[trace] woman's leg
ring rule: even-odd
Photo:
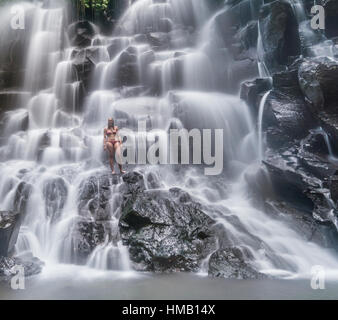
[[[122,162],[121,151],[121,144],[119,142],[115,142],[114,147],[116,156],[118,157],[117,160],[120,171],[122,174],[126,172],[123,170],[121,162]]]
[[[107,144],[107,148],[109,153],[109,160],[111,169],[113,174],[115,173],[114,168],[114,148],[112,143],[108,142]]]

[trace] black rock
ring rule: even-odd
[[[277,198],[289,204],[294,208],[308,214],[311,218],[313,222],[327,225],[333,230],[337,231],[335,225],[336,213],[332,214],[332,206],[328,199],[329,190],[325,186],[324,182],[332,176],[336,169],[336,166],[317,155],[305,151],[297,146],[295,146],[284,151],[280,150],[279,154],[275,154],[270,150],[266,155],[264,163],[270,175],[271,181]]]
[[[81,47],[85,47],[90,46],[92,40],[95,35],[96,35],[97,31],[94,25],[88,21],[86,20],[82,20],[84,21],[79,21],[75,22],[68,27],[68,33],[70,41],[73,46]]]
[[[322,3],[324,7],[325,11],[325,35],[329,38],[335,37],[338,36],[338,1],[336,0],[322,0]]]
[[[106,239],[109,234],[110,223],[105,221],[101,222],[96,222],[92,220],[84,218],[79,218],[74,222],[74,226],[71,232],[70,236],[72,245],[71,260],[64,262],[71,263],[82,264],[86,263],[89,256],[98,245],[104,243]]]
[[[330,182],[330,195],[332,200],[337,204],[338,202],[338,171],[336,171],[334,175],[331,177]]]
[[[106,174],[101,174],[92,176],[82,182],[79,189],[78,202],[79,203],[78,208],[80,215],[86,217],[91,217],[97,220],[106,220],[110,218],[111,214],[111,210],[109,202],[111,198],[111,186],[115,183],[116,185],[117,181],[112,180],[110,175]]]
[[[282,0],[280,1],[274,1],[263,6],[260,12],[259,21],[260,30],[262,38],[262,42],[264,50],[264,60],[267,66],[270,71],[277,71],[283,69],[287,63],[290,56],[298,56],[301,51],[297,20],[291,4],[287,1]]]
[[[23,267],[25,277],[28,277],[39,274],[42,270],[44,263],[35,257],[25,258],[24,259],[15,257],[12,258],[8,257],[0,257],[0,282],[9,282],[12,278],[14,276],[18,274],[18,270],[14,267],[18,266]]]
[[[268,79],[256,78],[258,79],[243,82],[241,86],[240,97],[242,99],[254,110],[254,114],[258,116],[259,103],[260,97],[261,99],[261,94],[271,89],[271,81]]]
[[[186,193],[176,188],[169,191],[149,190],[143,190],[143,177],[136,173],[130,173],[124,180],[126,185],[125,190],[129,190],[124,195],[124,200],[122,206],[122,213],[119,224],[121,236],[124,244],[128,246],[130,257],[136,269],[160,272],[173,271],[198,271],[201,262],[211,251],[215,244],[215,238],[212,230],[213,220],[203,213],[198,203],[192,202]]]
[[[315,114],[322,111],[333,112],[338,112],[338,92],[337,88],[338,76],[338,63],[326,57],[306,59],[301,65],[298,72],[299,84],[304,95],[312,107]]]
[[[23,214],[9,211],[0,211],[0,256],[8,256],[12,254],[16,243],[20,228],[23,218]]]
[[[293,144],[294,140],[303,138],[308,134],[308,130],[315,126],[316,122],[304,100],[301,96],[288,95],[283,92],[273,90],[269,95],[266,101],[263,117],[263,127],[267,132],[267,142],[270,147],[275,148],[279,148],[284,145]]]
[[[32,186],[26,182],[22,181],[18,185],[15,193],[13,211],[18,212],[22,214],[26,214],[27,204],[28,200],[32,190]]]
[[[264,279],[268,277],[257,271],[246,261],[245,262],[245,257],[241,249],[237,247],[231,247],[218,250],[211,255],[209,262],[209,276],[226,278],[231,279]]]
[[[80,81],[81,79],[84,90],[79,92],[84,94],[89,89],[91,76],[93,71],[94,71],[95,65],[95,60],[92,55],[92,51],[88,50],[81,50],[75,53],[75,54],[72,62],[78,76],[78,77]],[[79,102],[82,101],[81,98]]]

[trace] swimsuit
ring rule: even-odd
[[[114,147],[115,143],[120,142],[119,140],[112,139],[114,140],[110,141],[109,139],[109,136],[113,134],[117,135],[115,134],[117,134],[117,130],[112,130],[108,129],[106,132],[106,133],[108,137],[108,142],[112,143]]]

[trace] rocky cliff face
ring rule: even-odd
[[[209,42],[211,58],[215,63],[212,70],[218,80],[217,87],[220,92],[239,93],[250,107],[253,117],[257,119],[263,94],[271,90],[264,106],[262,129],[267,143],[262,168],[269,172],[274,192],[267,192],[259,181],[254,181],[251,192],[265,211],[276,217],[281,213],[294,229],[306,239],[327,248],[338,249],[337,219],[338,185],[338,121],[337,0],[320,0],[326,9],[327,27],[324,32],[308,30],[312,1],[303,1],[303,10],[300,14],[290,0],[271,1],[249,0],[228,0],[225,7],[214,16],[215,41]],[[232,245],[215,220],[205,213],[204,206],[179,187],[162,191],[160,181],[148,181],[143,173],[135,171],[120,177],[112,177],[106,173],[93,174],[80,184],[77,196],[77,215],[68,238],[72,252],[63,262],[85,264],[97,247],[108,242],[116,244],[121,238],[127,248],[134,269],[154,272],[198,271],[205,262],[210,276],[233,278],[263,278],[251,262],[250,252]],[[146,32],[132,36],[135,43],[149,43],[149,50],[138,56],[136,46],[130,45],[124,50],[121,38],[112,38],[106,50],[110,60],[121,50],[114,79],[108,78],[104,89],[118,88],[126,96],[150,95],[161,96],[160,73],[149,79],[141,86],[137,86],[138,58],[147,66],[155,61],[155,53],[175,49],[172,73],[176,90],[183,87],[183,59],[186,53],[176,48],[182,43],[191,46],[199,35],[195,33],[193,20],[190,26],[181,30],[173,30],[165,19],[159,27],[159,32]],[[71,65],[71,81],[78,80],[79,96],[75,103],[75,112],[83,112],[83,103],[89,92],[93,73],[102,53],[94,46],[102,44],[97,27],[87,21],[79,21],[69,25],[64,31],[73,47]],[[34,260],[16,260],[12,255],[31,187],[23,182],[17,186],[13,212],[0,212],[0,275],[10,276],[15,262],[26,263],[32,275],[40,270],[42,265]],[[14,109],[25,92],[17,93],[16,88],[22,84],[24,65],[22,54],[27,48],[25,37],[17,36],[5,46],[8,50],[0,54],[0,92],[1,128],[5,125],[8,110]],[[65,180],[52,178],[42,187],[46,213],[52,221],[57,221],[65,207],[68,191]],[[47,131],[39,143],[41,151],[50,146],[51,138]],[[20,119],[20,130],[27,131],[29,118],[26,112]],[[38,74],[36,80],[44,90],[45,81],[50,75]],[[62,102],[65,111],[69,111],[70,97],[66,96]],[[111,201],[113,197],[118,211],[112,212]]]
[[[319,34],[310,40],[302,38],[303,34],[295,29],[293,44],[288,48],[295,51],[289,54],[278,49],[279,54],[285,55],[282,71],[270,66],[272,81],[271,88],[262,78],[242,84],[242,97],[251,107],[254,114],[258,116],[258,108],[264,91],[271,90],[264,107],[263,128],[266,137],[267,149],[263,163],[269,172],[274,186],[277,202],[283,206],[285,212],[303,211],[302,218],[304,228],[302,232],[306,232],[307,220],[312,224],[312,232],[307,237],[314,238],[320,235],[321,240],[317,239],[324,246],[337,249],[337,213],[335,187],[335,174],[338,164],[335,157],[337,146],[337,83],[338,69],[336,41],[329,21],[325,34],[327,38]],[[327,10],[337,1],[323,1],[327,16],[335,15],[335,10]],[[310,53],[314,46],[324,49],[328,41],[330,47],[328,51]],[[273,11],[268,10],[267,16],[273,17]],[[274,1],[269,6],[281,5]],[[285,12],[285,16],[295,14],[291,12]],[[272,61],[278,61],[275,56]],[[299,50],[301,42],[301,56]],[[268,33],[273,30],[266,29]],[[304,8],[310,10],[310,6]],[[278,23],[277,28],[282,27]]]

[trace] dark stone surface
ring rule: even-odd
[[[326,230],[321,230],[324,238],[330,237],[331,241],[321,241],[328,246],[337,249],[336,242],[337,231],[335,225],[335,221],[337,214],[336,210],[332,208],[327,196],[329,194],[328,181],[337,169],[336,166],[318,155],[306,152],[300,146],[295,146],[281,151],[277,154],[270,150],[267,154],[264,163],[270,175],[271,181],[274,188],[276,198],[284,202],[289,206],[301,212],[313,223],[327,226]]]
[[[143,176],[136,172],[127,174],[123,178],[126,190],[122,207],[122,213],[119,224],[121,236],[124,244],[128,246],[130,257],[136,269],[159,272],[174,271],[198,271],[201,262],[210,252],[215,245],[215,240],[212,229],[213,220],[203,213],[198,203],[192,202],[186,193],[177,188],[166,191],[144,190]]]
[[[94,60],[92,56],[92,51],[90,50],[81,50],[77,52],[76,51],[72,62],[77,74],[83,85],[83,90],[82,95],[84,95],[89,89],[91,76],[94,70],[95,66]],[[83,98],[79,101],[79,102],[83,100]]]
[[[265,275],[257,271],[246,261],[245,262],[245,257],[241,249],[237,247],[231,247],[218,250],[211,255],[209,262],[209,276],[226,278],[231,279],[263,279],[267,278]]]
[[[57,220],[60,216],[66,202],[68,193],[68,188],[66,183],[63,178],[60,177],[56,178],[51,178],[50,180],[46,181],[43,187],[43,194],[45,202],[46,215],[52,219],[52,221]]]
[[[302,91],[307,100],[310,104],[314,112],[328,111],[331,112],[338,112],[338,92],[337,88],[338,76],[338,63],[328,58],[325,57],[321,58],[306,59],[301,65],[298,72],[299,82]]]
[[[68,33],[70,41],[73,46],[81,47],[85,47],[90,46],[91,42],[96,33],[96,31],[94,25],[89,22],[90,21],[84,20],[82,21],[78,21],[71,24],[68,28]]]
[[[19,232],[22,220],[23,220],[23,216],[21,213],[17,213],[9,211],[0,211],[0,256],[8,256],[13,253]]]
[[[33,276],[39,274],[42,270],[44,263],[37,258],[33,257],[27,258],[22,259],[17,257],[0,257],[0,282],[10,282],[13,276],[17,275],[18,271],[14,268],[17,266],[22,266],[24,269],[24,276],[27,277]]]
[[[260,12],[259,21],[264,51],[264,60],[267,66],[270,71],[277,71],[282,69],[287,64],[289,57],[300,55],[300,41],[298,29],[298,24],[291,5],[286,1],[282,0],[280,1],[275,1],[267,4],[262,7]]]
[[[271,81],[268,79],[261,78],[257,78],[257,79],[249,81],[245,81],[241,86],[240,97],[242,99],[252,108],[254,112],[253,112],[256,116],[258,115],[259,103],[262,94],[271,89]]]
[[[97,222],[87,218],[82,218],[78,217],[74,223],[74,226],[70,235],[72,245],[72,249],[70,261],[64,261],[68,263],[85,264],[89,256],[98,245],[104,243],[106,236],[110,234],[107,230],[110,226],[109,222]]]
[[[330,180],[330,187],[329,185],[330,191],[330,195],[332,200],[337,204],[338,202],[338,171],[336,171],[332,176]]]
[[[336,0],[322,0],[322,5],[324,6],[325,12],[325,35],[329,38],[335,37],[338,36],[338,1]]]
[[[112,185],[118,183],[116,176],[114,180],[111,175],[103,173],[103,174],[94,175],[82,182],[79,188],[78,201],[78,209],[81,216],[93,218],[96,220],[108,220],[111,216],[110,201],[112,196],[111,187]]]

